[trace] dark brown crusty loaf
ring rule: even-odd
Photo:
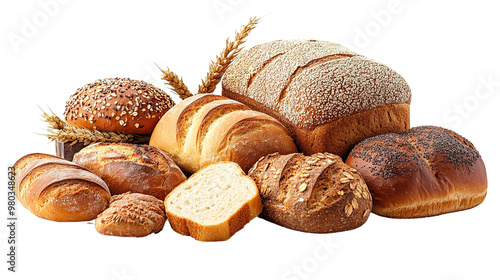
[[[308,40],[279,40],[256,46],[238,55],[227,69],[222,81],[222,95],[241,102],[253,109],[266,113],[282,122],[291,133],[300,151],[308,155],[318,152],[330,152],[345,158],[354,145],[366,138],[380,134],[394,132],[399,133],[409,128],[409,107],[411,96],[409,87],[404,79],[393,70],[382,64],[355,53],[340,45],[324,41]]]
[[[83,149],[75,155],[73,160],[75,163],[88,169],[103,179],[107,184],[112,195],[115,195],[127,192],[141,193],[151,195],[161,200],[165,199],[166,195],[187,178],[180,169],[165,152],[155,147],[146,145],[139,145],[124,143],[95,143]]]
[[[481,203],[485,199],[487,188],[487,179],[485,167],[480,155],[473,145],[466,139],[452,131],[443,128],[432,126],[423,126],[410,129],[400,134],[386,134],[367,139],[357,145],[350,153],[346,163],[357,170],[365,179],[374,200],[373,212],[383,216],[398,218],[410,218],[432,216],[471,208]]]
[[[366,222],[370,213],[372,206],[371,196],[363,179],[356,171],[343,163],[340,157],[329,153],[317,153],[311,156],[296,153],[287,155],[280,155],[276,153],[261,158],[249,171],[249,176],[254,179],[259,189],[263,205],[262,217],[270,221],[288,228],[306,232],[323,233],[343,231],[357,228]]]
[[[35,153],[24,156],[15,163],[16,177],[15,192],[16,196],[23,206],[37,216],[45,219],[57,221],[85,221],[95,219],[99,213],[105,210],[108,206],[110,198],[110,192],[105,182],[97,176],[86,169],[71,162],[48,154]]]
[[[166,113],[155,128],[151,137],[149,144],[157,147],[167,152],[181,169],[187,172],[192,173],[212,163],[222,161],[229,161],[236,162],[245,172],[262,156],[275,152],[284,154],[296,152],[297,148],[285,127],[275,119],[265,114],[255,111],[236,101],[218,95],[208,94],[198,94],[182,101]]]
[[[156,233],[162,230],[166,221],[166,218],[164,202],[152,196],[138,193],[132,193],[128,192],[118,195],[112,196],[109,208],[100,214],[95,221],[95,227],[98,232],[104,235],[120,236],[125,237],[141,237],[146,236],[152,233]]]
[[[169,95],[160,89],[146,82],[137,80],[133,80],[126,78],[109,78],[97,80],[93,83],[88,84],[76,91],[66,103],[66,108],[64,113],[67,123],[73,126],[102,131],[107,131],[150,135],[156,124],[165,112],[175,105]]]

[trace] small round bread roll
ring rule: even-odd
[[[480,155],[473,145],[466,139],[452,131],[443,128],[432,126],[423,126],[410,129],[400,134],[386,134],[367,139],[358,144],[350,153],[346,163],[357,170],[364,178],[372,195],[374,203],[373,212],[379,215],[396,218],[411,218],[432,216],[472,208],[481,203],[486,196],[487,184],[486,169]]]
[[[95,221],[95,227],[98,232],[104,235],[120,236],[125,237],[141,237],[146,236],[152,233],[156,233],[162,230],[166,220],[165,207],[163,201],[152,196],[138,193],[127,193],[116,195],[111,197],[110,207],[100,214]]]
[[[64,113],[67,123],[73,126],[105,131],[140,134],[151,134],[156,124],[167,110],[173,107],[174,103],[167,93],[156,87],[143,81],[133,80],[126,78],[109,78],[96,81],[77,90],[66,103],[66,108]]]

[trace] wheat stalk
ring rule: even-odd
[[[227,68],[232,61],[239,53],[242,49],[241,45],[245,42],[246,37],[249,35],[250,31],[254,29],[258,23],[260,19],[253,16],[246,25],[242,27],[238,33],[237,32],[233,41],[229,41],[229,38],[226,39],[226,45],[224,49],[216,58],[215,62],[212,60],[209,66],[209,71],[199,87],[198,93],[212,93],[215,89],[217,85],[220,81]]]
[[[98,130],[93,130],[71,126],[65,122],[56,115],[52,113],[51,116],[42,110],[43,114],[42,113],[43,120],[49,124],[48,130],[48,134],[43,134],[51,140],[68,143],[68,141],[72,145],[78,142],[84,142],[85,145],[98,142],[117,143],[147,143],[150,137],[146,135],[131,134],[112,132],[102,132]]]
[[[163,74],[163,76],[161,79],[165,81],[165,85],[166,83],[171,89],[172,90],[178,94],[181,99],[185,99],[191,96],[192,96],[192,94],[188,89],[183,80],[174,73],[167,67],[166,71],[162,69],[157,65],[156,65],[160,70]]]

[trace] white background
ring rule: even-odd
[[[500,85],[498,32],[500,25],[497,7],[492,6],[494,1],[408,1],[252,1],[246,0],[160,1],[2,1],[0,6],[1,36],[0,84],[1,96],[3,188],[0,192],[0,232],[1,274],[10,279],[102,279],[110,280],[154,279],[437,279],[441,280],[500,279],[499,262],[500,240],[499,214],[498,111]],[[353,231],[330,234],[307,234],[286,229],[256,218],[227,242],[204,243],[176,234],[167,223],[162,232],[143,238],[122,238],[103,236],[96,232],[92,223],[58,223],[37,218],[18,204],[17,255],[17,273],[7,272],[7,166],[26,154],[33,152],[55,153],[54,144],[41,135],[46,126],[41,120],[41,109],[50,109],[62,117],[65,102],[76,89],[99,78],[124,77],[146,80],[166,90],[154,63],[171,69],[183,77],[191,91],[195,91],[208,69],[209,62],[222,50],[226,38],[231,37],[252,16],[262,16],[263,20],[248,38],[246,48],[275,39],[318,39],[341,43],[364,55],[389,65],[406,79],[412,89],[411,126],[430,124],[453,129],[474,143],[486,164],[489,182],[488,194],[483,204],[471,210],[429,218],[402,220],[385,218],[372,214],[365,225]]]

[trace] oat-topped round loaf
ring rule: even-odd
[[[222,82],[222,95],[244,103],[253,109],[269,114],[282,122],[292,134],[300,150],[309,155],[319,152],[329,152],[345,157],[354,145],[365,138],[384,133],[401,132],[409,128],[409,106],[411,99],[410,89],[405,80],[397,73],[383,64],[357,54],[338,44],[323,41],[309,40],[301,40],[285,41],[279,40],[256,46],[238,55],[228,68]]]
[[[81,88],[67,100],[64,114],[68,124],[79,127],[104,131],[108,131],[141,134],[151,134],[156,124],[166,111],[175,105],[169,95],[160,89],[146,82],[127,78],[109,78],[94,81],[94,83],[88,84]]]

